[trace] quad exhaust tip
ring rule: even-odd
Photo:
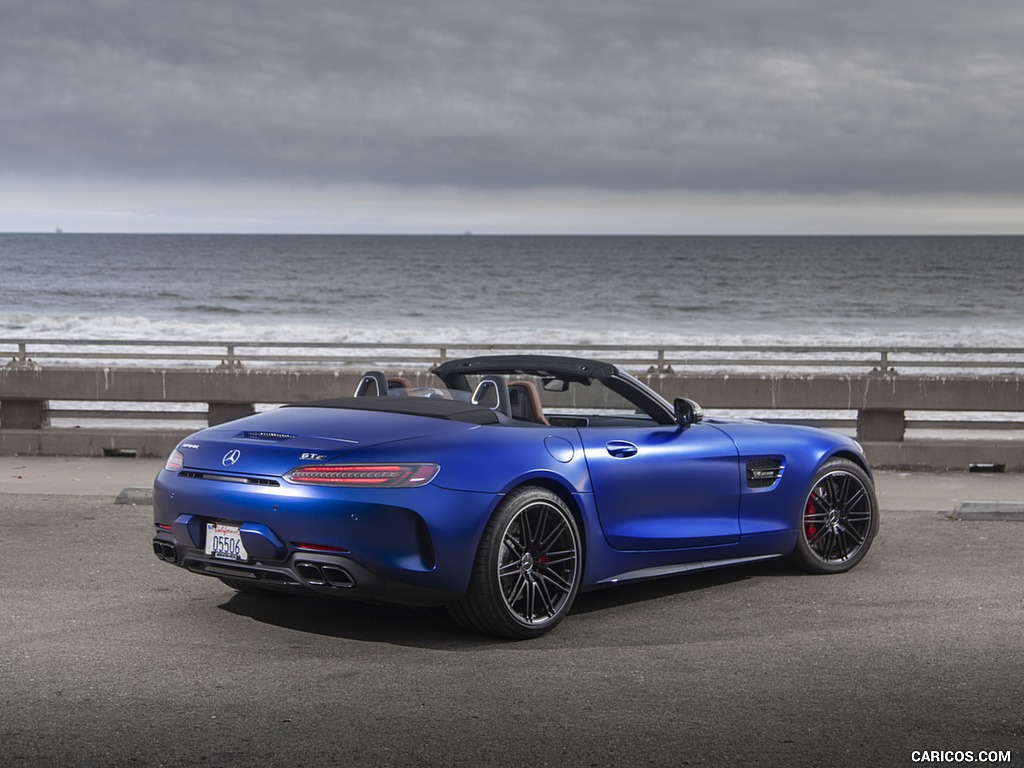
[[[159,558],[167,562],[174,563],[178,561],[176,549],[175,545],[154,538],[153,543],[154,554]]]
[[[310,585],[349,589],[356,586],[355,580],[347,570],[337,565],[325,564],[306,561],[295,562],[295,569],[302,579]],[[161,560],[171,563],[178,563],[178,553],[175,545],[155,538],[152,542],[154,554]]]
[[[300,561],[295,563],[295,570],[308,584],[315,586],[326,586],[340,588],[352,588],[356,586],[355,580],[348,571],[339,566],[327,564],[316,563],[308,561]]]

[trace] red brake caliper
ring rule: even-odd
[[[806,510],[805,511],[805,521],[809,519],[815,512],[815,502],[816,498],[813,492],[809,497]],[[807,539],[809,540],[813,538],[817,530],[817,524],[813,522],[806,522],[805,524]]]

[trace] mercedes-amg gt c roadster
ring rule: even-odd
[[[812,573],[848,571],[864,558],[878,529],[879,517],[871,470],[860,446],[852,439],[820,429],[704,417],[698,404],[682,397],[672,403],[612,363],[553,356],[491,356],[449,361],[433,370],[432,386],[415,386],[375,371],[364,375],[353,397],[290,405],[199,431],[178,444],[155,481],[153,550],[160,559],[245,592],[317,595],[403,605],[444,606],[463,628],[510,638],[531,638],[551,629],[569,613],[577,593],[630,581],[781,557]]]

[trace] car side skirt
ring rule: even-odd
[[[613,575],[600,580],[596,584],[609,585],[629,581],[657,578],[691,572],[751,563],[778,558],[781,554],[766,555],[684,563],[644,568]]]

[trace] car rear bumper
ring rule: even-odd
[[[342,555],[308,552],[294,552],[285,559],[275,562],[252,561],[242,562],[221,559],[206,555],[203,550],[181,544],[169,533],[160,530],[152,539],[154,554],[160,559],[194,573],[232,581],[267,591],[309,595],[393,604],[424,606],[444,605],[456,599],[462,594],[381,577],[351,558]]]
[[[446,490],[432,485],[410,489],[345,489],[233,483],[199,480],[163,470],[154,487],[154,553],[162,559],[196,573],[249,582],[262,588],[391,603],[430,605],[444,604],[465,593],[481,533],[501,495]],[[222,559],[206,552],[207,526],[213,522],[237,526],[248,558],[242,560]]]

